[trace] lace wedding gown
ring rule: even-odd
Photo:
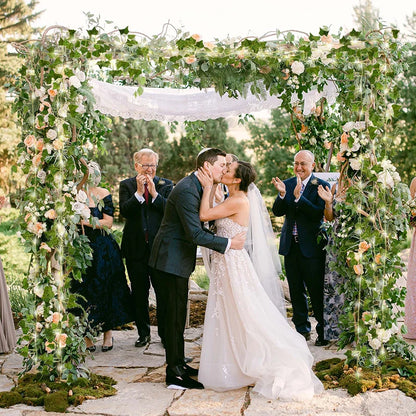
[[[225,255],[212,251],[210,269],[210,285],[204,325],[203,341],[198,379],[207,388],[219,391],[231,390],[254,384],[254,390],[268,398],[276,398],[292,400],[303,400],[323,391],[323,387],[312,371],[313,358],[303,337],[290,327],[287,320],[272,302],[261,284],[246,250],[230,250]],[[229,238],[248,229],[227,218],[216,220],[217,235]]]

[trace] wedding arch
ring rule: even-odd
[[[14,108],[22,128],[22,140],[18,147],[20,167],[27,176],[25,192],[21,202],[21,238],[32,258],[30,269],[23,285],[37,296],[35,304],[27,305],[21,325],[23,330],[19,350],[24,362],[24,372],[36,366],[41,373],[70,382],[87,372],[82,365],[85,359],[86,319],[70,313],[77,302],[70,290],[70,279],[79,279],[92,258],[86,237],[76,232],[80,218],[89,218],[89,210],[80,187],[89,150],[107,140],[106,113],[146,119],[197,120],[228,115],[227,111],[243,114],[262,108],[280,107],[290,114],[294,142],[298,149],[311,149],[321,164],[336,154],[341,186],[347,183],[346,200],[339,204],[339,226],[335,231],[329,228],[334,244],[329,247],[338,260],[329,266],[347,278],[341,290],[346,293],[340,347],[348,345],[347,359],[367,367],[376,366],[392,354],[410,358],[411,354],[398,329],[399,308],[404,302],[404,291],[394,284],[404,268],[399,256],[400,240],[406,233],[408,191],[388,158],[388,149],[392,139],[389,129],[390,121],[399,108],[395,80],[402,72],[402,50],[396,30],[387,28],[365,34],[353,30],[348,35],[332,34],[321,28],[319,35],[280,32],[270,33],[261,38],[252,37],[208,42],[195,35],[179,32],[174,36],[167,36],[168,24],[160,35],[150,37],[121,28],[106,34],[98,25],[84,32],[60,27],[48,28],[40,40],[15,46],[25,59],[14,88],[15,99]],[[172,113],[179,103],[190,103],[180,115]]]

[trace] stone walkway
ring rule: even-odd
[[[406,396],[398,390],[365,393],[352,397],[344,390],[339,389],[327,391],[307,402],[288,402],[277,400],[269,400],[253,392],[251,388],[245,388],[235,391],[219,393],[209,390],[191,390],[181,391],[167,389],[164,382],[165,372],[164,350],[157,334],[157,327],[152,327],[152,341],[147,347],[135,349],[134,345],[137,335],[135,330],[114,331],[114,350],[103,354],[100,349],[101,339],[97,343],[97,350],[92,357],[87,360],[87,366],[95,373],[112,377],[118,382],[116,386],[118,392],[115,396],[93,400],[86,400],[82,405],[68,409],[68,415],[109,416],[277,416],[311,416],[315,415],[324,416],[332,415],[351,416],[399,416],[416,415],[416,401]],[[22,364],[20,356],[14,353],[0,356],[0,391],[7,391],[15,385]],[[186,356],[193,358],[192,366],[198,367],[203,328],[187,328],[185,335],[186,343]],[[0,409],[0,416],[54,416],[60,413],[47,413],[40,407],[17,405],[7,409]],[[343,353],[337,351],[335,347],[315,347],[313,343],[317,334],[313,334],[308,344],[316,361],[334,357],[343,357]],[[196,292],[191,288],[192,296],[202,296]]]

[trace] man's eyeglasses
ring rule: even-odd
[[[147,169],[155,169],[159,166],[156,164],[144,164],[138,163],[136,164],[146,170]]]

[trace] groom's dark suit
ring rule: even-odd
[[[148,262],[153,241],[161,223],[163,216],[167,198],[173,187],[172,181],[156,176],[153,179],[156,191],[158,194],[154,201],[150,200],[147,204],[139,202],[135,195],[137,188],[136,176],[123,180],[120,184],[119,193],[120,211],[126,222],[124,226],[121,246],[122,254],[126,259],[126,264],[131,284],[137,330],[140,338],[150,336],[150,325],[148,303],[150,285],[149,276],[153,280],[148,266]],[[160,323],[164,305],[157,302],[157,314],[159,326],[159,335],[162,336],[162,327]],[[153,283],[158,301],[158,290]]]
[[[228,239],[216,236],[203,228],[199,218],[199,211],[202,192],[202,188],[194,172],[180,181],[175,187],[168,197],[164,216],[159,231],[156,235],[150,257],[149,264],[154,270],[154,274],[162,295],[166,302],[165,329],[165,343],[167,367],[167,376],[172,375],[181,376],[186,372],[184,368],[184,334],[188,293],[188,280],[195,267],[197,245],[204,246],[219,252],[224,253],[227,247]]]
[[[312,174],[297,203],[293,193],[297,183],[296,177],[285,180],[286,192],[284,199],[278,195],[272,209],[276,216],[285,216],[284,224],[282,228],[280,240],[279,253],[285,256],[285,267],[290,293],[293,310],[293,321],[299,333],[307,334],[312,330],[308,317],[308,306],[305,285],[309,293],[315,318],[319,321],[316,328],[319,337],[323,340],[323,287],[325,256],[324,246],[325,242],[324,236],[321,231],[325,202],[318,196],[318,185],[330,187],[328,183],[313,176]],[[297,237],[293,236],[293,231],[295,223],[297,228]]]

